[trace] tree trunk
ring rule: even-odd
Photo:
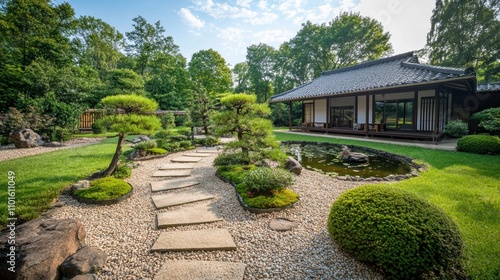
[[[123,133],[119,133],[119,137],[115,153],[110,164],[107,169],[100,174],[100,177],[104,177],[109,176],[113,173],[118,165],[120,156],[122,151],[122,147],[125,139],[125,134]]]

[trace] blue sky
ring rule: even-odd
[[[435,0],[265,0],[117,0],[66,0],[74,9],[78,16],[87,15],[102,19],[123,33],[132,31],[132,19],[140,15],[152,24],[159,20],[166,30],[165,34],[173,37],[181,52],[189,60],[194,52],[211,48],[219,52],[231,66],[245,60],[246,48],[252,44],[265,43],[276,47],[292,38],[307,20],[316,23],[325,23],[330,21],[341,12],[346,11],[360,12],[364,16],[369,16],[378,20],[383,24],[385,30],[391,33],[391,41],[396,54],[419,49],[425,45],[426,35],[430,28],[430,19]],[[60,3],[64,0],[56,0],[55,3]]]

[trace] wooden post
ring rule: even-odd
[[[413,120],[412,118],[413,126],[413,132],[417,132],[418,114],[419,107],[418,106],[418,100],[419,98],[418,91],[414,91],[414,95],[413,110]]]
[[[368,130],[369,122],[369,94],[366,94],[366,113],[365,111],[366,116],[364,117],[366,117],[365,122],[366,120],[365,128],[366,136],[368,136],[368,132],[369,128]]]
[[[358,96],[355,96],[355,103],[354,107],[355,105],[354,112],[354,123],[356,123],[358,128],[359,128],[358,117]]]
[[[292,123],[292,103],[294,102],[290,101],[289,104],[289,131],[291,131]]]
[[[326,122],[325,129],[326,127],[326,132],[325,134],[329,133],[328,132],[330,117],[330,98],[327,98],[326,105]]]
[[[437,88],[435,91],[435,109],[434,126],[434,133],[437,134],[439,133],[439,118],[440,104],[439,91]]]

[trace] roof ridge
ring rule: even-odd
[[[401,66],[406,67],[410,67],[419,69],[432,71],[437,72],[443,72],[449,74],[462,75],[467,74],[471,74],[466,71],[470,68],[458,68],[450,67],[438,66],[426,64],[416,63],[404,61],[405,62],[401,62]]]
[[[410,58],[414,56],[412,51],[393,56],[369,61],[354,65],[336,69],[334,70],[325,71],[320,75],[327,75],[349,71],[374,65],[390,61],[401,59],[406,57]]]

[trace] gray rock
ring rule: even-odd
[[[276,218],[269,221],[269,228],[276,231],[288,231],[296,227],[297,227],[297,223],[294,222],[294,221],[284,218]]]
[[[37,134],[37,133],[30,129],[20,129],[14,131],[10,133],[9,138],[14,144],[16,148],[30,148],[39,146],[43,144],[44,143],[41,136]]]
[[[421,175],[417,172],[413,172],[412,171],[411,176],[415,177],[419,177]]]
[[[4,231],[0,236],[0,279],[59,279],[59,267],[64,260],[73,254],[84,245],[85,232],[84,227],[80,221],[72,219],[36,219],[20,225],[16,227],[15,252],[15,274],[8,270],[10,258],[7,254],[9,254],[11,248],[8,242],[10,234],[10,230]]]
[[[263,159],[262,161],[262,165],[266,167],[272,168],[276,168],[280,166],[280,164],[278,162],[267,159]]]
[[[98,279],[97,275],[93,274],[86,274],[82,275],[78,275],[70,279],[73,280],[98,280]]]
[[[87,180],[81,180],[71,186],[69,190],[69,194],[73,194],[76,190],[89,188],[90,186],[90,182]]]
[[[285,165],[285,169],[286,169],[296,174],[296,175],[300,175],[303,167],[302,166],[299,162],[292,157],[288,157],[286,162]]]
[[[341,153],[339,155],[340,159],[347,162],[367,162],[369,161],[369,157],[365,154],[361,153],[351,152],[348,147],[343,145]]]
[[[59,202],[54,202],[56,203],[52,204],[52,207],[57,208],[61,207],[67,204],[61,201],[57,201]]]
[[[47,142],[43,143],[43,145],[41,146],[48,147],[60,147],[65,146],[60,143],[55,141],[51,141],[53,142]]]
[[[142,135],[138,137],[133,139],[134,140],[129,141],[134,144],[144,141],[152,140],[148,137],[149,136],[144,135]]]
[[[107,256],[105,252],[100,249],[96,247],[87,246],[79,250],[73,255],[68,258],[62,263],[60,267],[60,271],[63,277],[71,278],[82,274],[93,273],[98,271],[103,268],[106,261]]]

